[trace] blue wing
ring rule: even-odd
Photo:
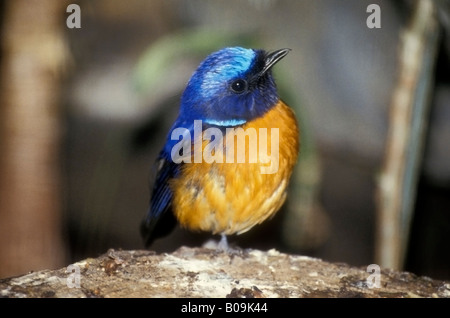
[[[146,216],[141,225],[141,233],[144,239],[146,246],[149,246],[156,238],[164,236],[170,233],[176,225],[176,220],[171,210],[172,198],[173,193],[169,186],[169,180],[178,174],[180,165],[172,162],[169,158],[165,158],[164,154],[162,151],[157,163],[159,164],[155,182],[153,188],[149,208]]]
[[[164,236],[170,233],[176,225],[176,220],[172,210],[172,201],[173,193],[169,185],[169,179],[176,178],[179,173],[183,163],[173,163],[171,156],[172,147],[180,140],[171,140],[171,134],[174,128],[185,127],[192,137],[193,126],[189,126],[182,122],[176,121],[171,130],[167,141],[164,148],[160,153],[157,161],[158,167],[156,178],[153,188],[149,207],[146,216],[141,225],[141,233],[147,246],[151,245],[156,238]],[[182,137],[187,139],[187,136]]]

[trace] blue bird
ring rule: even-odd
[[[182,227],[195,231],[204,231],[222,235],[221,248],[227,248],[226,236],[243,233],[272,216],[279,210],[286,198],[286,191],[299,151],[299,130],[294,113],[279,97],[271,69],[279,61],[289,53],[290,49],[282,49],[271,52],[237,47],[228,47],[213,53],[206,58],[192,75],[182,96],[179,114],[170,130],[165,144],[159,155],[157,162],[158,169],[147,214],[140,228],[147,247],[157,238],[167,235],[178,222]]]

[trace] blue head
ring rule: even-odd
[[[276,86],[271,73],[271,67],[288,53],[290,49],[283,49],[268,53],[262,50],[247,49],[239,47],[228,47],[211,54],[202,62],[189,81],[181,100],[180,119],[184,120],[199,119],[203,120],[207,123],[230,126],[234,124],[240,124],[261,116],[278,102],[278,96]]]

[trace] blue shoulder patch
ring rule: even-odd
[[[211,125],[220,126],[224,127],[237,126],[245,124],[248,121],[241,119],[237,119],[223,120],[205,119],[204,122]]]

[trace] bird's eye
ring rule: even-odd
[[[241,79],[237,79],[231,83],[231,90],[235,93],[240,93],[244,92],[247,88],[247,83],[245,80]]]

